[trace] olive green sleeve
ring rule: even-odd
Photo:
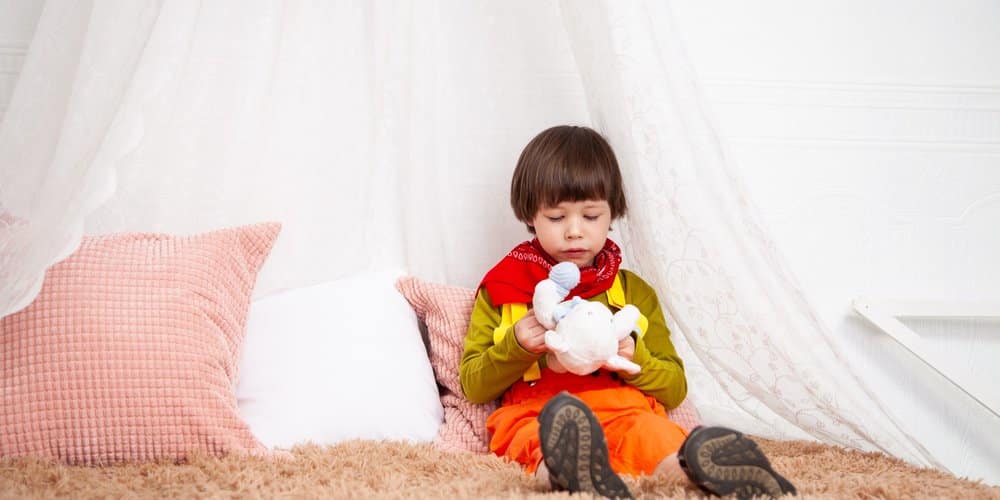
[[[484,403],[497,399],[515,382],[522,377],[525,372],[541,355],[527,351],[517,342],[512,325],[498,344],[493,343],[493,332],[500,323],[501,315],[500,309],[493,306],[484,287],[479,290],[471,315],[469,326],[464,343],[464,351],[460,365],[460,379],[463,391],[467,399],[474,403]]]
[[[668,409],[677,407],[686,397],[687,385],[683,364],[670,339],[670,332],[667,327],[655,290],[635,274],[622,270],[622,279],[627,303],[635,305],[649,322],[647,330],[642,338],[636,340],[636,347],[633,361],[641,366],[641,372],[625,381],[657,399]]]

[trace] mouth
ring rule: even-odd
[[[569,249],[562,252],[567,255],[576,257],[584,255],[587,251],[584,249]]]

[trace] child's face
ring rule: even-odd
[[[570,261],[581,267],[592,265],[595,257],[602,249],[606,242],[611,222],[611,212],[609,204],[602,200],[587,200],[589,201],[562,202],[553,207],[543,207],[537,211],[533,219],[529,224],[535,229],[535,234],[544,250],[559,262]]]

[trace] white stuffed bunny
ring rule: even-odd
[[[537,319],[547,330],[544,341],[556,359],[556,363],[549,362],[549,368],[559,372],[567,371],[579,375],[586,375],[602,367],[633,374],[640,372],[640,366],[617,354],[619,341],[633,331],[639,331],[638,322],[641,313],[632,305],[627,305],[613,315],[609,309],[601,303],[588,301],[577,297],[564,301],[570,290],[580,282],[580,272],[576,265],[570,262],[563,262],[551,268],[548,279],[540,281],[536,286],[533,297],[533,308]]]

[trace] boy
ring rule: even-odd
[[[608,497],[632,497],[618,474],[662,474],[690,478],[697,485],[715,494],[773,495],[796,492],[793,486],[773,470],[754,442],[735,431],[719,427],[695,429],[690,435],[666,417],[665,410],[683,402],[687,389],[682,363],[673,346],[654,290],[634,273],[620,269],[621,251],[608,237],[611,222],[625,214],[627,209],[619,167],[610,145],[597,132],[585,127],[559,126],[543,131],[528,144],[520,156],[511,184],[511,204],[517,217],[536,238],[518,245],[483,278],[472,314],[460,370],[463,391],[471,402],[487,402],[502,396],[502,405],[487,420],[492,452],[518,462],[557,489],[589,492]],[[645,317],[643,334],[626,337],[619,344],[619,355],[640,364],[641,372],[633,376],[602,370],[583,377],[564,372],[547,353],[543,328],[529,308],[535,284],[546,278],[552,265],[565,261],[574,262],[581,269],[581,282],[569,294],[619,308],[626,303],[635,305]]]

